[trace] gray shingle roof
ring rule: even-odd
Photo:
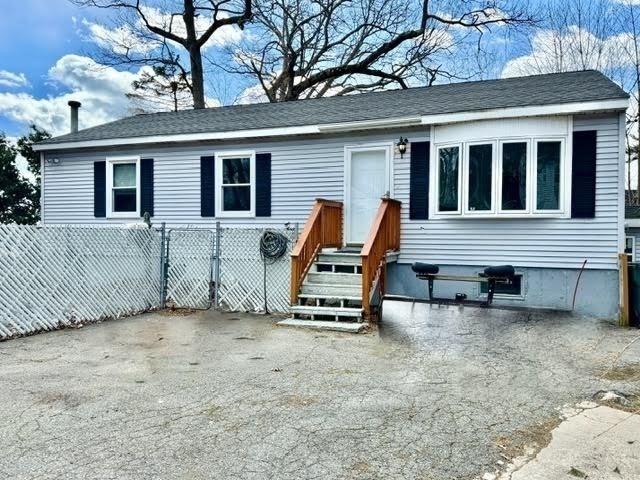
[[[475,111],[498,108],[550,105],[579,102],[627,98],[627,94],[617,85],[601,73],[594,71],[583,71],[441,85],[337,97],[331,97],[273,104],[267,103],[137,115],[47,140],[43,144],[142,137],[147,136],[204,133],[336,123]]]

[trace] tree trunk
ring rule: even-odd
[[[202,59],[200,47],[196,45],[189,46],[191,69],[191,73],[192,93],[194,105],[194,109],[202,109],[206,107],[205,102],[203,72]]]
[[[201,109],[205,108],[204,91],[204,85],[202,61],[201,49],[198,43],[197,34],[195,26],[195,9],[193,0],[184,0],[184,10],[183,17],[186,29],[186,41],[183,46],[188,50],[190,57],[192,93],[193,99],[194,109]]]

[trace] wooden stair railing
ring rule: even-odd
[[[342,202],[321,199],[317,199],[302,232],[291,254],[291,271],[290,294],[292,306],[297,304],[300,287],[320,248],[331,247],[341,248],[342,244],[343,206]]]
[[[384,290],[384,284],[386,269],[386,255],[388,251],[398,251],[400,247],[400,218],[401,202],[395,199],[383,198],[361,253],[362,259],[362,302],[365,318],[370,319],[372,314],[371,299],[373,285],[377,277]]]

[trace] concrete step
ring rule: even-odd
[[[361,302],[361,295],[359,294],[356,296],[349,296],[341,295],[337,297],[333,294],[317,294],[319,293],[312,294],[300,292],[298,297],[302,299],[310,299],[333,300],[345,300],[355,302]]]
[[[321,272],[309,272],[305,280],[305,283],[314,284],[319,284],[332,285],[336,284],[345,285],[356,285],[360,286],[362,282],[362,275],[353,273],[343,273]]]
[[[362,318],[363,312],[363,308],[336,307],[324,306],[311,306],[295,305],[290,307],[290,311],[295,315],[307,315],[309,316],[314,315],[323,316],[348,317],[358,319]]]
[[[351,322],[329,321],[294,319],[286,319],[277,323],[277,325],[282,326],[304,328],[308,328],[318,330],[335,331],[349,333],[358,333],[364,331],[367,327],[366,323]]]
[[[321,284],[312,284],[304,283],[301,288],[301,294],[309,296],[322,295],[340,299],[351,297],[361,298],[361,287],[358,285],[349,285],[333,284],[329,285]]]
[[[361,265],[361,257],[359,254],[347,253],[339,253],[336,252],[332,253],[319,253],[317,263],[327,264],[346,265]]]

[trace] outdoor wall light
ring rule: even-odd
[[[403,156],[406,152],[407,146],[407,142],[408,142],[407,138],[404,138],[401,136],[397,144],[397,147],[400,154],[401,158],[403,158]]]
[[[49,165],[58,165],[62,162],[61,161],[60,159],[56,157],[57,158],[48,158],[46,159],[46,163]]]

